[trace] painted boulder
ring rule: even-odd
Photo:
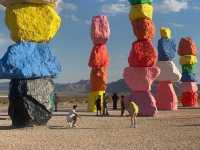
[[[177,107],[178,99],[176,94],[172,83],[170,82],[159,82],[157,86],[156,97],[156,102],[158,110],[177,110]]]
[[[187,92],[197,92],[198,90],[198,86],[196,82],[182,82],[181,85],[181,91],[182,93]]]
[[[187,38],[182,38],[180,41],[179,45],[178,52],[180,56],[189,55],[195,55],[196,57],[197,53],[197,47],[193,40],[189,37],[185,37]]]
[[[60,73],[62,69],[61,66],[48,44],[27,42],[19,42],[15,44],[10,46],[7,51],[4,55],[2,59],[0,61],[0,79],[29,79],[33,79],[47,77],[53,77]]]
[[[90,76],[90,82],[91,90],[94,91],[100,91],[104,90],[102,91],[106,90],[108,77],[107,68],[101,68],[95,69],[97,68],[93,68],[91,71]]]
[[[158,45],[158,61],[168,61],[173,59],[174,57],[175,59],[176,51],[176,46],[175,42],[171,39],[161,38],[160,40],[159,38]]]
[[[153,46],[152,42],[149,40],[139,40],[137,41],[132,44],[132,48],[130,52],[128,60],[130,67],[151,67],[155,65],[157,61],[157,54],[155,48]]]
[[[139,19],[136,21],[132,21],[132,24],[134,33],[139,40],[148,39],[153,39],[153,38],[155,35],[155,26],[152,20],[146,19]]]
[[[91,32],[91,36],[92,40],[95,45],[98,44],[105,44],[107,41],[110,35],[110,29],[108,20],[107,16],[94,16],[92,19]]]
[[[102,44],[100,45],[95,45],[92,50],[90,55],[89,64],[88,62],[89,67],[96,68],[107,67],[109,64],[109,56],[108,51],[106,45]]]
[[[194,73],[182,73],[182,76],[181,81],[184,82],[196,82],[196,74]]]
[[[139,109],[139,113],[138,115],[140,116],[151,117],[156,115],[157,113],[156,101],[154,97],[153,96],[150,91],[136,91],[134,92],[133,92],[131,96],[127,96],[125,99],[125,105],[126,107],[129,102],[134,102],[138,105]]]
[[[129,15],[129,19],[132,21],[135,21],[142,18],[146,18],[152,20],[153,16],[153,6],[149,4],[139,4],[135,5],[132,5]]]
[[[158,61],[157,64],[158,67],[160,68],[161,72],[157,79],[157,81],[167,81],[176,82],[180,80],[181,78],[181,74],[177,67],[176,66],[173,61]]]
[[[134,68],[136,67],[126,67],[124,71],[123,76],[126,83],[131,90],[132,91],[149,91],[151,90],[151,86],[153,82],[158,76],[160,72],[160,69],[157,67],[146,67],[144,68],[140,67]]]
[[[55,35],[60,27],[61,19],[53,7],[49,5],[42,5],[26,3],[27,4],[14,4],[7,7],[6,12],[5,20],[9,30],[10,30],[12,39],[15,41],[21,41],[40,42],[46,42],[52,39]]]

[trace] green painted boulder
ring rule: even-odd
[[[129,1],[131,5],[144,4],[152,4],[152,0],[129,0]]]
[[[193,65],[182,65],[182,72],[185,73],[195,73],[197,68],[197,65],[195,64]]]

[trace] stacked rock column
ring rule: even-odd
[[[31,124],[38,124],[36,125],[46,124],[51,117],[51,113],[49,105],[49,101],[54,91],[54,85],[52,78],[56,76],[61,70],[61,67],[59,63],[47,42],[48,42],[54,37],[60,26],[61,19],[55,10],[56,8],[55,0],[20,0],[16,1],[10,0],[0,2],[6,7],[5,21],[7,26],[10,31],[11,38],[16,43],[10,46],[9,47],[6,53],[0,61],[0,79],[11,79],[10,85],[9,98],[9,111],[8,111],[12,121],[12,125],[15,127],[20,127],[25,126]]]
[[[160,68],[161,72],[158,78],[157,79],[158,82],[156,94],[156,98],[157,106],[158,110],[177,110],[177,104],[178,100],[172,83],[174,82],[178,82],[181,78],[181,74],[176,66],[173,61],[174,57],[175,59],[176,51],[176,46],[175,42],[171,39],[171,32],[170,28],[162,27],[160,31],[161,35],[161,39],[159,39],[158,44],[158,61],[157,66]]]
[[[151,92],[151,86],[154,80],[156,79],[160,72],[159,68],[155,66],[157,61],[157,54],[155,49],[152,43],[152,40],[155,34],[155,28],[154,24],[152,20],[153,15],[153,11],[152,0],[129,0],[132,6],[129,16],[131,23],[132,23],[133,31],[137,38],[137,41],[133,42],[131,51],[129,55],[128,61],[129,63],[129,67],[125,68],[123,76],[127,85],[128,85],[132,92],[131,96],[126,97],[126,105],[130,101],[134,101],[138,105],[140,110],[139,113],[140,116],[154,116],[157,111],[156,102]]]
[[[92,18],[91,33],[91,38],[93,42],[94,46],[93,47],[90,55],[89,64],[88,64],[92,69],[91,68],[90,78],[91,92],[89,95],[88,107],[88,111],[92,112],[96,112],[96,107],[95,103],[98,96],[101,96],[101,101],[103,100],[103,96],[105,92],[107,86],[108,74],[109,57],[108,52],[106,45],[106,43],[110,35],[110,29],[108,20],[107,16],[95,16]]]
[[[182,80],[181,87],[181,93],[182,91],[181,101],[183,105],[184,106],[193,107],[197,107],[198,105],[198,87],[196,82],[196,78],[197,60],[197,49],[196,45],[193,40],[189,37],[185,37],[187,38],[182,38],[179,44],[179,47],[178,52],[180,56],[180,63],[182,67],[182,75],[181,82]]]

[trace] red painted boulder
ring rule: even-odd
[[[189,37],[185,37],[187,38],[182,38],[180,41],[178,50],[178,54],[181,56],[188,55],[195,55],[196,57],[197,53],[197,47],[193,40]]]
[[[108,20],[107,16],[94,16],[92,19],[91,32],[91,36],[92,40],[95,45],[98,44],[105,44],[107,41],[110,35],[110,29]]]
[[[159,82],[157,87],[156,96],[156,102],[158,110],[177,110],[177,103],[178,101],[177,96],[174,89],[173,84],[170,82]]]
[[[89,64],[88,63],[89,67],[96,68],[107,67],[109,64],[109,56],[108,51],[106,45],[102,44],[100,45],[96,45],[94,46],[90,55]]]
[[[160,69],[157,67],[146,67],[142,68],[138,67],[128,67],[124,69],[124,71],[123,76],[126,83],[131,90],[132,91],[149,91],[151,90],[151,86],[153,82],[158,76],[160,72]]]
[[[146,91],[142,92],[138,91],[137,92],[133,92],[131,96],[127,96],[124,101],[125,101],[125,106],[127,107],[128,102],[132,101],[136,103],[138,105],[139,109],[139,114],[138,114],[139,116],[150,117],[155,116],[157,114],[157,110],[155,98],[153,96],[150,91]]]
[[[148,39],[153,39],[153,38],[155,35],[155,26],[152,20],[148,19],[144,19],[146,18],[142,19],[139,19],[135,21],[132,21],[133,31],[136,36],[139,40]]]
[[[184,107],[198,107],[198,93],[196,92],[184,92],[183,94],[182,92],[181,102]]]
[[[132,44],[132,48],[130,52],[128,60],[130,67],[151,67],[155,65],[157,61],[157,54],[155,48],[153,46],[152,42],[149,40],[139,40],[137,41]]]
[[[90,82],[91,90],[94,91],[102,91],[106,90],[107,85],[108,73],[107,68],[100,68],[96,69],[94,67],[91,71],[90,76]]]

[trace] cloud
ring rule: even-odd
[[[105,4],[103,5],[101,11],[103,12],[101,13],[112,14],[123,13],[127,13],[129,10],[129,5],[126,4],[128,3],[124,3],[118,2],[120,3]]]
[[[75,4],[67,2],[65,2],[62,0],[58,0],[57,3],[57,8],[58,12],[67,11],[67,12],[76,11],[78,10],[78,8]]]
[[[79,22],[80,20],[76,15],[72,14],[68,15],[65,15],[65,18],[68,20],[75,22]]]
[[[173,26],[177,28],[183,28],[185,26],[183,24],[175,23],[176,22],[172,23],[172,27]]]
[[[156,5],[155,3],[155,7],[156,11],[158,11],[162,13],[166,13],[175,12],[173,13],[182,12],[180,11],[184,10],[188,9],[189,2],[192,0],[163,0],[163,1]]]

